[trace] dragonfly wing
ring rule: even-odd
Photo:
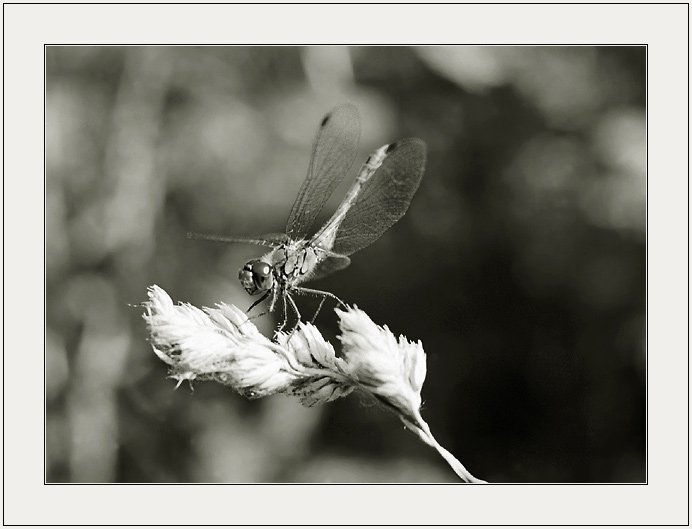
[[[338,254],[349,255],[371,244],[404,215],[420,183],[424,173],[426,160],[426,144],[416,137],[401,140],[390,145],[385,159],[369,180],[363,184],[353,204],[345,215],[338,229],[332,250]]]
[[[356,156],[360,135],[360,121],[357,108],[351,104],[342,104],[331,111],[323,118],[314,142],[311,160],[307,176],[300,189],[289,216],[286,231],[290,238],[294,240],[305,238],[307,234],[323,206],[350,168]]]
[[[231,243],[241,243],[250,244],[273,247],[277,247],[287,242],[287,238],[286,234],[276,233],[271,233],[255,236],[240,237],[210,234],[202,234],[194,232],[188,232],[187,237],[191,239]]]
[[[334,255],[326,258],[317,265],[312,273],[309,277],[310,281],[324,277],[349,266],[351,260],[345,256],[338,256]]]

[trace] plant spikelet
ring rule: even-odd
[[[403,422],[426,443],[435,448],[465,482],[481,482],[470,474],[456,458],[437,443],[420,413],[422,387],[426,374],[426,357],[421,342],[411,342],[403,336],[396,338],[386,326],[378,326],[361,310],[355,307],[337,311],[340,323],[343,357],[337,357],[333,347],[311,323],[301,323],[290,333],[278,333],[273,341],[264,336],[239,308],[222,303],[213,308],[200,309],[185,303],[175,305],[168,294],[158,286],[148,288],[149,301],[143,303],[152,347],[156,355],[169,366],[169,376],[179,381],[210,380],[229,386],[247,398],[258,398],[280,393],[298,397],[304,406],[320,405],[348,395],[356,388],[373,396],[397,414]]]

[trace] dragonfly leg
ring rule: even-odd
[[[314,322],[322,307],[324,303],[327,298],[326,296],[323,296],[321,299],[317,309],[310,322],[312,324],[314,324]]]
[[[322,298],[317,310],[311,321],[311,324],[315,320],[325,301],[327,297],[334,299],[337,303],[341,305],[342,307],[347,308],[346,304],[339,298],[333,294],[329,292],[325,291],[303,287],[297,287],[293,290],[298,294],[309,295]]]
[[[276,305],[277,296],[278,292],[278,289],[275,285],[270,291],[272,294],[272,298],[269,309],[269,312],[274,312]],[[283,289],[282,292],[283,294]]]
[[[288,318],[287,313],[286,298],[286,294],[284,293],[282,297],[283,311],[284,317],[283,321],[279,327],[277,329],[275,334],[277,334],[281,332],[285,327],[287,323]]]
[[[290,333],[292,334],[300,321],[302,316],[297,306],[294,301],[287,292],[283,292],[282,299],[283,303],[284,317],[283,323],[279,327],[276,332],[280,332],[287,326],[288,322],[288,312],[287,299],[293,311],[296,315],[297,321]]]
[[[289,341],[292,335],[295,331],[299,324],[301,320],[301,314],[295,302],[291,296],[287,293],[285,297],[285,299],[287,298],[292,308],[296,315],[297,319],[296,323],[293,327],[289,335],[288,339]]]
[[[270,295],[271,291],[272,290],[268,290],[263,296],[256,301],[247,309],[246,313],[248,313],[255,307],[263,301]],[[259,315],[255,316],[256,317],[263,315],[267,313],[267,310]],[[270,310],[271,312],[271,307]]]
[[[335,295],[329,292],[310,288],[304,287],[297,287],[293,290],[298,293],[308,295],[325,298],[328,297],[333,299],[346,309],[347,305],[339,298]]]
[[[248,316],[248,321],[258,318],[269,313],[274,312],[276,303],[277,292],[277,288],[272,288],[265,293],[262,297],[253,303],[247,311],[246,314],[250,312],[253,308],[263,301],[271,294],[272,298],[270,304],[269,309],[262,312],[258,314],[252,316]]]
[[[301,314],[296,304],[292,298],[291,299],[290,295],[286,294],[286,297],[289,301],[291,306],[297,317],[298,321],[299,322],[301,318]]]

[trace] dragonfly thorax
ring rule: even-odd
[[[274,283],[273,270],[271,265],[261,259],[254,259],[247,262],[239,272],[239,279],[244,289],[251,295],[255,295],[266,292],[272,288]]]
[[[276,249],[272,254],[272,259],[276,276],[283,282],[290,284],[296,284],[306,280],[321,259],[322,255],[317,256],[320,249],[309,245],[306,241],[293,241]]]

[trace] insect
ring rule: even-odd
[[[332,217],[312,237],[307,236],[325,203],[351,167],[356,156],[360,134],[360,120],[357,108],[351,104],[343,104],[333,109],[322,119],[315,138],[308,172],[289,215],[285,233],[243,237],[188,233],[189,238],[235,243],[246,243],[271,247],[271,251],[262,257],[248,261],[239,272],[239,280],[248,294],[262,296],[248,308],[248,312],[271,295],[268,312],[274,311],[278,300],[282,300],[284,319],[279,331],[287,324],[287,302],[300,322],[301,316],[292,294],[322,297],[313,321],[327,298],[331,298],[344,305],[342,301],[332,293],[301,286],[305,281],[321,278],[350,265],[350,255],[371,244],[404,215],[423,177],[426,160],[426,144],[418,138],[408,138],[383,146],[370,155],[359,171],[355,181]]]

